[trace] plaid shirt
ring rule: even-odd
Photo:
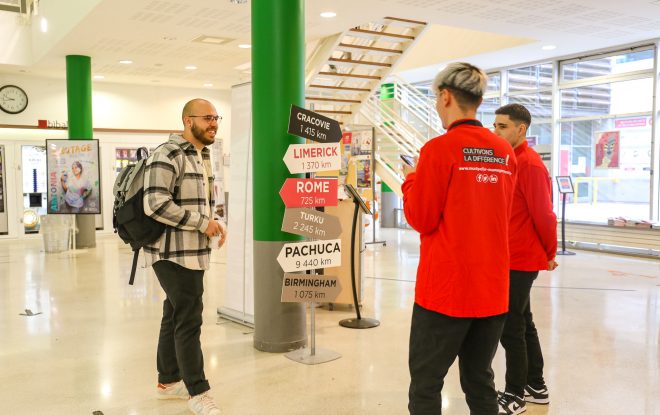
[[[156,220],[172,227],[170,233],[169,260],[189,269],[198,270],[205,270],[209,268],[210,250],[210,239],[203,233],[208,228],[210,207],[215,205],[209,190],[214,187],[209,148],[203,147],[202,152],[203,166],[199,161],[197,150],[191,143],[178,134],[171,134],[168,142],[155,150],[147,160],[144,182],[144,205],[145,213]],[[160,239],[144,248],[147,267],[165,258],[165,245],[166,231]],[[185,162],[184,177],[179,191],[175,192],[181,168]],[[208,174],[208,183],[204,183],[204,167]],[[210,206],[206,206],[208,196]]]

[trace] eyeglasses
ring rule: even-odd
[[[190,115],[187,117],[194,118],[201,118],[208,122],[209,123],[213,121],[218,122],[222,121],[222,117],[218,115]]]

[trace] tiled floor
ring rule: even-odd
[[[82,255],[44,254],[39,240],[0,241],[0,415],[49,414],[91,414],[97,410],[106,415],[187,414],[185,402],[155,400],[155,351],[163,294],[151,271],[141,270],[133,287],[126,284],[132,254],[112,236],[98,236],[97,247]],[[364,315],[381,320],[380,328],[355,331],[338,326],[338,321],[353,314],[348,310],[317,310],[317,347],[340,352],[342,359],[315,366],[301,365],[278,354],[259,353],[252,346],[251,329],[216,318],[216,308],[222,305],[225,273],[223,251],[216,253],[206,282],[203,342],[207,373],[214,395],[226,414],[306,415],[311,414],[405,414],[407,402],[407,344],[418,254],[417,237],[410,231],[385,230],[379,238],[388,240],[387,247],[369,246],[364,254],[365,269]],[[578,251],[576,256],[559,258],[560,268],[552,273],[542,273],[532,291],[532,303],[546,358],[546,377],[552,401],[549,406],[528,406],[528,414],[660,414],[659,346],[660,314],[660,262]],[[468,414],[454,366],[449,373],[444,392],[445,414]],[[500,349],[494,363],[497,386],[503,387],[503,354]],[[27,307],[38,316],[22,316]]]

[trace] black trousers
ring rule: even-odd
[[[428,310],[416,304],[413,309],[410,338],[409,365],[411,380],[409,391],[409,412],[413,415],[439,415],[442,411],[441,393],[444,383],[444,379],[455,358],[459,358],[460,379],[462,388],[472,415],[498,415],[497,393],[494,384],[494,376],[491,366],[498,344],[506,314],[483,318],[456,318]]]
[[[158,379],[159,383],[172,383],[183,379],[190,395],[194,396],[207,391],[211,388],[204,375],[204,365],[200,339],[203,307],[202,300],[204,271],[187,269],[171,261],[163,260],[154,263],[153,267],[161,286],[167,295],[163,305],[163,311],[157,353],[157,359]]]
[[[531,311],[530,300],[530,289],[539,272],[530,272],[510,270],[509,309],[502,334],[501,343],[505,350],[506,360],[506,391],[523,397],[525,384],[537,388],[544,386],[543,371],[544,363],[539,339]]]

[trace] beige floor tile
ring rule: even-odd
[[[134,287],[126,285],[132,254],[112,236],[98,236],[96,248],[74,257],[63,254],[44,254],[39,239],[0,242],[0,414],[90,414],[97,410],[109,415],[186,414],[186,402],[154,400],[156,378],[155,352],[163,295],[151,270],[140,269]],[[316,310],[317,347],[340,352],[340,360],[313,366],[296,363],[281,355],[257,352],[252,346],[252,329],[215,317],[224,297],[224,251],[215,253],[212,269],[207,273],[203,335],[206,369],[213,393],[226,415],[369,414],[407,414],[407,348],[416,267],[419,258],[418,237],[411,231],[386,230],[379,237],[388,241],[387,247],[369,245],[364,254],[365,289],[363,315],[381,320],[380,328],[356,331],[340,327],[337,322],[354,314],[347,308]],[[552,273],[542,272],[532,291],[532,307],[543,344],[552,403],[548,406],[528,406],[528,414],[660,414],[659,348],[660,312],[660,262],[578,251],[576,256],[559,258],[560,268]],[[455,366],[448,376],[443,396],[446,414],[468,414],[458,380]],[[503,353],[500,349],[494,363],[497,386],[503,387]],[[26,308],[42,314],[30,317],[20,316]]]

